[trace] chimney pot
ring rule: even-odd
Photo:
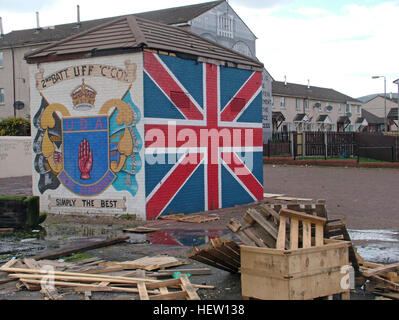
[[[77,24],[79,28],[81,24],[80,17],[80,7],[81,6],[77,5]]]
[[[39,13],[40,12],[36,12],[36,18],[37,26],[37,30],[40,30]]]

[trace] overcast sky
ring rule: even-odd
[[[399,0],[230,0],[229,3],[257,36],[257,55],[275,80],[283,81],[286,75],[288,82],[306,84],[310,80],[311,85],[332,88],[356,98],[362,96],[385,91],[383,79],[371,80],[372,75],[384,75],[387,79],[387,92],[398,92],[397,86],[391,83],[399,77],[399,40],[398,36]],[[199,0],[149,0],[145,1],[107,0],[0,0],[0,12],[5,33],[15,30],[36,27],[35,11],[40,11],[40,26],[47,26],[72,22],[76,21],[76,4],[81,6],[81,20],[88,20],[198,3],[203,1]]]

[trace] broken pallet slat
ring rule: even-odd
[[[156,232],[160,230],[159,228],[158,228],[140,227],[135,227],[137,228],[129,228],[123,229],[123,232],[138,233],[149,233]]]
[[[218,217],[208,217],[197,215],[192,216],[188,215],[185,217],[180,218],[176,221],[182,222],[197,223],[202,223],[214,221],[221,219]]]
[[[129,237],[120,237],[108,239],[103,241],[98,241],[94,243],[72,247],[65,248],[58,250],[36,255],[31,258],[37,261],[44,259],[55,259],[59,257],[90,250],[104,247],[120,243],[125,241],[129,239]]]
[[[183,274],[185,275],[181,275],[180,278],[182,290],[186,292],[188,297],[188,300],[200,300],[200,299],[196,291],[189,280],[187,276],[187,275]]]
[[[372,269],[366,270],[368,271],[363,272],[364,277],[368,277],[372,275],[377,275],[383,272],[394,271],[394,270],[399,268],[399,262],[393,264],[385,265]]]

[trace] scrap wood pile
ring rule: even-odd
[[[41,254],[21,260],[13,258],[0,267],[0,286],[16,281],[18,290],[40,291],[46,299],[57,300],[62,299],[64,295],[74,293],[84,293],[86,299],[90,299],[92,292],[98,292],[125,293],[131,295],[130,299],[153,300],[173,300],[177,299],[198,300],[197,289],[215,289],[211,286],[192,284],[188,277],[192,275],[210,274],[211,270],[207,268],[199,269],[165,269],[189,264],[187,261],[164,255],[149,257],[145,257],[131,261],[116,262],[108,261],[97,258],[89,258],[74,262],[66,262],[62,260],[52,260],[79,252],[111,245],[125,241],[129,237],[118,237],[79,246],[69,247],[54,251]],[[157,278],[168,278],[161,280]]]
[[[359,267],[361,274],[365,280],[365,288],[367,291],[379,296],[383,296],[387,298],[399,300],[399,262],[391,264],[386,265],[368,262],[363,259],[355,250],[359,263]]]
[[[196,300],[200,299],[197,293],[197,289],[215,289],[211,286],[192,284],[187,275],[210,274],[210,269],[188,269],[158,270],[172,266],[179,266],[188,263],[169,256],[157,256],[155,257],[146,257],[132,261],[120,262],[106,262],[97,258],[92,258],[74,263],[69,263],[49,260],[37,261],[33,259],[13,259],[9,261],[0,268],[0,273],[5,273],[9,277],[0,280],[0,284],[14,281],[18,281],[17,288],[33,291],[40,291],[46,299],[59,300],[66,294],[77,293],[83,293],[86,299],[91,296],[93,292],[106,292],[136,294],[131,298],[138,298],[142,300],[174,300],[179,299]],[[160,280],[156,278],[171,278],[172,279]],[[119,273],[126,270],[131,270],[128,272]]]
[[[211,239],[211,246],[203,250],[194,247],[194,253],[188,255],[188,258],[195,260],[214,267],[219,269],[233,273],[238,273],[240,265],[240,249],[238,245],[233,241],[229,241],[218,239]]]
[[[352,241],[342,220],[328,220],[328,214],[325,200],[319,200],[315,201],[311,199],[287,197],[282,195],[275,195],[265,194],[265,199],[261,202],[254,205],[249,208],[241,220],[232,218],[226,227],[245,245],[268,248],[289,249],[293,249],[303,247],[308,247],[317,244],[321,246],[324,238],[336,240]],[[195,253],[188,256],[190,259],[201,257],[204,263],[221,269],[227,271],[236,272],[240,269],[240,264],[236,265],[232,269],[232,261],[224,259],[224,266],[220,264],[220,257],[211,254],[220,248],[213,243],[209,248],[202,250],[194,248]],[[358,268],[357,258],[351,245],[349,250],[350,254],[350,260],[356,272]],[[239,247],[234,241],[230,241],[230,245],[234,243]],[[240,261],[238,256],[235,262]],[[239,248],[236,252],[239,256]],[[290,235],[294,232],[294,236]]]

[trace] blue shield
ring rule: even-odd
[[[65,187],[74,193],[80,196],[94,196],[103,192],[111,185],[115,178],[115,176],[110,169],[109,126],[107,116],[96,116],[92,117],[72,117],[64,118],[62,122],[63,160],[63,170],[58,177]]]

